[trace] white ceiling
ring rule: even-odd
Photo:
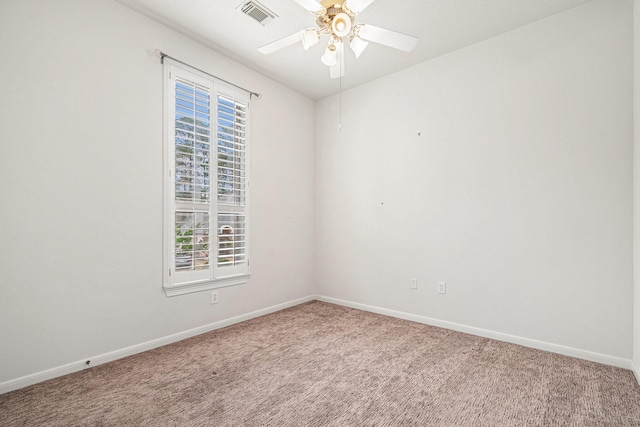
[[[353,87],[433,58],[506,32],[588,2],[593,0],[377,0],[356,17],[356,21],[371,24],[419,37],[418,45],[412,53],[406,53],[372,43],[357,61],[349,48],[345,53],[346,74],[342,79],[342,89]],[[256,51],[258,47],[306,28],[315,27],[315,17],[292,0],[258,0],[279,16],[264,26],[237,10],[247,0],[116,0],[204,44],[316,100],[340,91],[340,79],[330,79],[328,68],[319,61],[327,42],[321,42],[306,51],[299,43],[267,56]]]

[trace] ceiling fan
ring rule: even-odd
[[[368,24],[360,23],[355,23],[355,17],[369,6],[375,0],[294,0],[301,6],[315,15],[317,27],[305,29],[261,47],[257,50],[264,54],[269,54],[296,43],[301,42],[305,50],[318,43],[322,35],[328,35],[329,39],[327,47],[321,58],[322,62],[330,68],[330,78],[337,78],[344,75],[344,47],[345,39],[348,39],[349,46],[357,58],[361,55],[371,41],[376,43],[411,53],[419,40],[415,37]]]

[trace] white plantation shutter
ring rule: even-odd
[[[217,220],[218,234],[218,254],[217,265],[229,271],[240,271],[246,263],[246,217],[245,213],[246,199],[246,122],[247,106],[237,100],[225,95],[217,94],[217,148],[218,154],[217,194],[218,208]]]
[[[210,200],[210,186],[209,177],[211,124],[210,89],[176,78],[175,91],[175,126],[176,200],[194,203],[208,204]]]
[[[244,206],[246,189],[245,177],[246,141],[245,137],[246,129],[246,105],[224,95],[218,94],[217,114],[218,134],[217,138],[218,152],[218,177],[217,196],[219,202],[227,205]]]
[[[198,270],[210,270],[209,255],[210,216],[211,204],[210,168],[211,160],[211,88],[176,77],[174,86],[175,112],[174,119],[175,165],[174,169],[175,193],[175,245],[174,270],[177,275]],[[192,279],[207,278],[205,274],[192,275]]]
[[[175,213],[175,227],[176,231],[175,244],[175,272],[185,271],[204,270],[209,268],[209,232],[210,228],[209,219],[209,213],[201,211],[199,212],[193,211],[177,210]]]
[[[165,183],[166,200],[165,215],[165,293],[172,295],[247,282],[248,272],[248,152],[247,147],[248,97],[229,88],[200,73],[165,59],[167,65],[166,82],[166,159],[167,177]]]

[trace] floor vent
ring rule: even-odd
[[[277,17],[277,15],[258,2],[254,0],[250,0],[243,3],[238,8],[241,12],[257,21],[259,24],[265,25],[272,20]]]

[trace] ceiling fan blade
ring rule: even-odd
[[[357,14],[361,12],[367,8],[367,7],[376,0],[347,0],[345,3],[346,8],[347,8],[355,14]]]
[[[258,51],[263,54],[269,54],[289,46],[298,42],[302,42],[302,34],[300,31],[293,34],[270,43],[259,48],[258,47]]]
[[[295,0],[298,4],[310,12],[315,13],[319,12],[324,10],[324,7],[319,3],[315,0]]]
[[[418,38],[368,24],[362,24],[358,31],[358,36],[367,41],[373,42],[397,49],[407,52],[411,52],[415,47],[418,41]]]
[[[330,68],[330,78],[334,79],[335,78],[339,78],[345,75],[344,56],[344,42],[340,42],[336,44],[336,51],[337,61],[335,65]]]

